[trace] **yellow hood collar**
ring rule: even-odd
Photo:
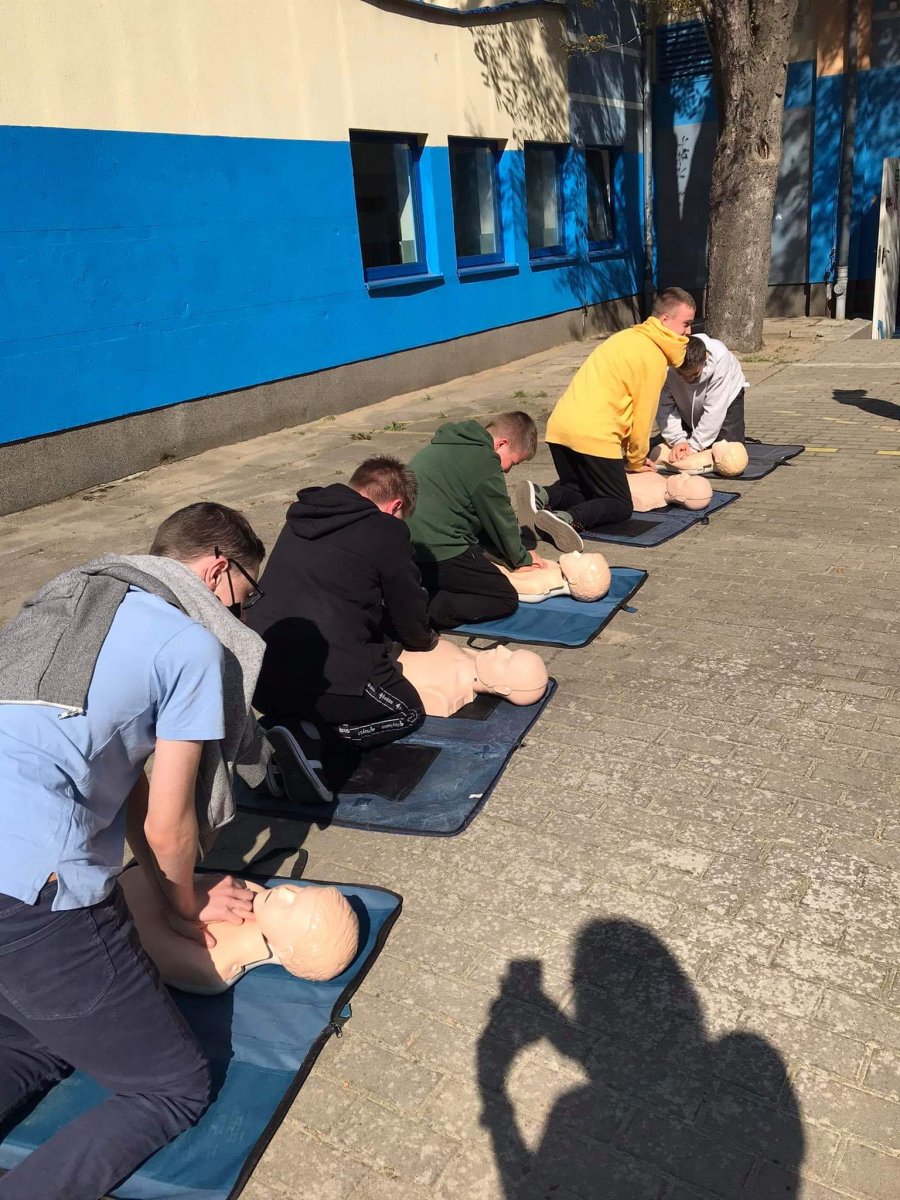
[[[664,354],[670,366],[676,367],[682,365],[688,340],[687,336],[676,334],[666,326],[661,323],[658,318],[652,316],[634,328],[649,338]]]

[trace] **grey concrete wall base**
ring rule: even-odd
[[[639,319],[637,296],[631,296],[412,350],[178,404],[90,426],[0,446],[0,513],[6,514],[55,500],[73,493],[213,448],[378,402],[394,396],[481,371],[583,337],[624,328]]]

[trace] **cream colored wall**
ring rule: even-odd
[[[562,14],[537,10],[474,26],[383,9],[362,0],[0,0],[0,123],[7,124],[290,139],[345,140],[351,127],[428,133],[428,144],[442,144],[448,134],[507,138],[513,146],[528,138],[569,140]]]

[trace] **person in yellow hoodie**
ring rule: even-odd
[[[648,459],[651,430],[669,367],[682,364],[696,307],[690,294],[679,288],[668,288],[657,296],[649,319],[610,337],[594,350],[580,368],[548,419],[546,438],[559,480],[545,489],[527,480],[518,483],[514,498],[519,524],[544,535],[562,550],[572,549],[578,531],[630,519],[633,506],[626,473],[656,469]]]

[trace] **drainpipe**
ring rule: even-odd
[[[847,24],[846,55],[844,65],[845,78],[839,206],[839,228],[836,279],[833,291],[835,298],[835,318],[843,321],[846,317],[853,190],[853,173],[857,88],[858,17],[859,0],[847,0]]]
[[[649,317],[655,293],[653,266],[654,252],[652,89],[654,70],[655,36],[649,0],[642,0],[644,26],[643,47],[642,104],[643,199],[644,219],[644,253],[643,318]]]

